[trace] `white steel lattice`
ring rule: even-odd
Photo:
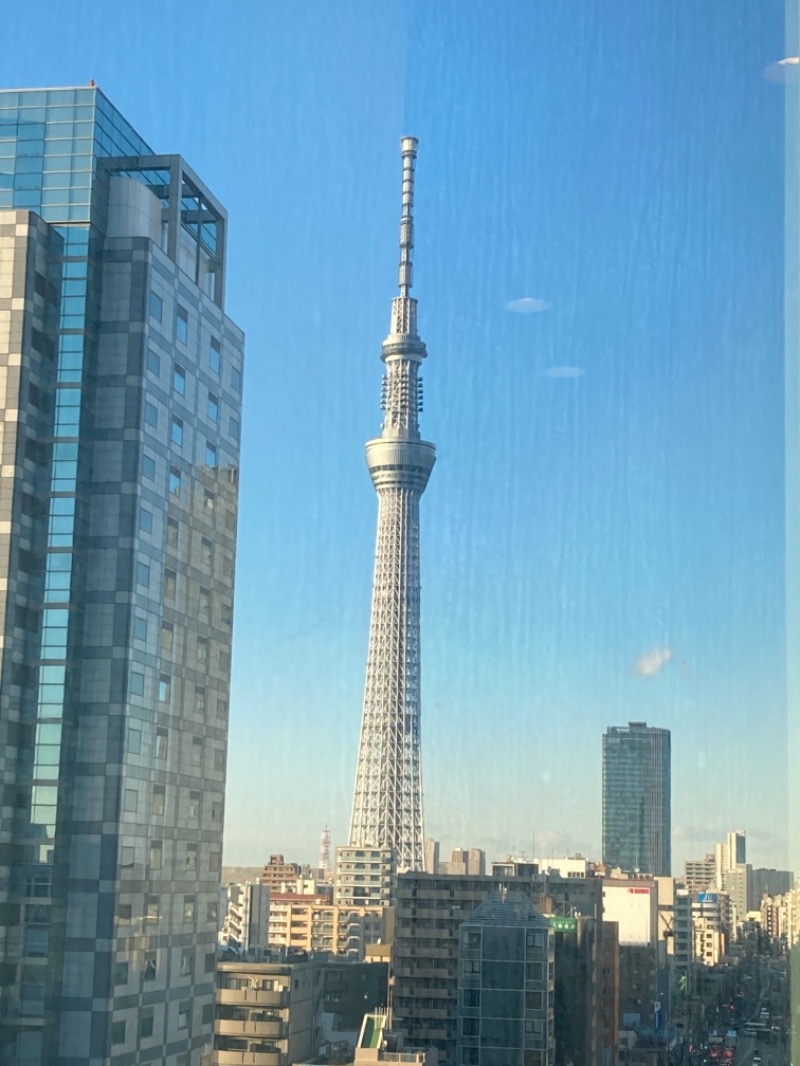
[[[403,166],[403,212],[401,226],[400,295],[393,301],[390,332],[381,349],[386,371],[381,394],[385,415],[381,437],[367,443],[367,462],[379,499],[378,522],[369,648],[360,745],[349,844],[395,849],[398,870],[423,870],[423,821],[420,740],[420,622],[419,501],[435,461],[435,446],[420,439],[418,418],[421,407],[421,382],[417,372],[427,350],[417,334],[416,301],[410,297],[413,238],[413,181],[416,141],[409,137],[402,142]]]

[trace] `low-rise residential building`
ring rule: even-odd
[[[320,1038],[319,1026],[322,1002],[321,968],[313,963],[282,963],[218,961],[214,1039],[212,1066],[289,1066],[305,1060],[315,1054]]]
[[[291,893],[278,893],[271,896],[269,923],[269,943],[271,948],[285,948],[309,952],[326,952],[363,962],[368,945],[387,941],[386,907],[360,907],[332,904],[327,896],[308,896]]]

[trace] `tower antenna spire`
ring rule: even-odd
[[[414,229],[413,211],[414,199],[414,177],[418,139],[413,137],[406,137],[401,139],[401,151],[403,167],[402,176],[402,207],[400,233],[399,291],[401,297],[408,298],[413,282],[413,263]]]

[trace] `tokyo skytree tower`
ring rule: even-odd
[[[368,657],[360,742],[349,844],[394,848],[398,870],[423,870],[423,816],[420,743],[420,616],[419,503],[435,461],[435,446],[419,437],[419,415],[422,409],[422,382],[418,371],[427,351],[417,332],[417,300],[411,297],[412,275],[414,172],[418,140],[408,137],[401,141],[403,170],[400,239],[399,295],[392,302],[390,332],[382,345],[381,358],[385,365],[380,402],[385,414],[381,436],[366,443],[366,461],[378,498],[378,520]]]

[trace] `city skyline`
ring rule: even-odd
[[[600,852],[601,734],[611,723],[644,719],[673,731],[673,865],[700,854],[733,825],[745,826],[754,865],[799,866],[785,851],[782,515],[783,87],[762,80],[761,69],[784,53],[782,4],[711,3],[699,11],[644,11],[619,2],[490,13],[487,5],[383,8],[350,2],[333,13],[305,5],[250,16],[217,8],[165,38],[154,8],[122,13],[114,34],[86,2],[41,18],[15,8],[9,24],[20,44],[9,57],[5,84],[82,84],[92,77],[158,149],[176,144],[229,207],[229,307],[250,337],[245,402],[231,748],[224,862],[260,862],[272,851],[315,862],[320,828],[328,823],[335,844],[346,840],[367,631],[374,507],[361,453],[378,414],[372,372],[394,270],[396,139],[411,129],[425,147],[419,175],[434,192],[418,211],[427,249],[416,279],[425,296],[422,331],[437,360],[427,371],[426,428],[440,449],[436,491],[426,502],[423,591],[426,834],[500,855],[512,850]]]

